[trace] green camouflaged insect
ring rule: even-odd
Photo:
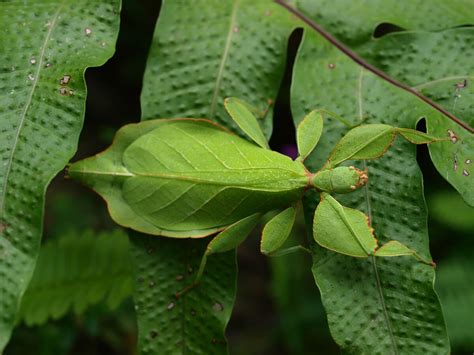
[[[250,107],[239,99],[229,98],[225,102],[226,109],[235,122],[253,142],[244,139],[209,120],[201,119],[159,119],[128,125],[119,130],[111,147],[96,156],[74,163],[69,168],[69,176],[82,182],[96,191],[106,200],[110,214],[118,224],[148,234],[177,238],[200,238],[218,233],[209,244],[198,274],[199,279],[209,254],[231,250],[239,245],[267,212],[276,211],[276,215],[262,229],[261,251],[268,255],[276,254],[289,235],[295,219],[295,205],[309,188],[321,192],[321,201],[315,211],[313,233],[315,241],[325,248],[354,257],[412,255],[419,258],[414,251],[396,241],[391,241],[379,248],[365,213],[339,205],[330,193],[350,193],[368,182],[367,173],[351,166],[338,166],[346,160],[374,159],[384,154],[398,134],[415,144],[429,143],[438,140],[419,131],[380,124],[361,125],[349,131],[336,145],[323,168],[314,174],[304,167],[304,159],[315,149],[323,129],[323,111],[315,110],[308,114],[297,127],[297,140],[299,157],[295,160],[271,150]]]

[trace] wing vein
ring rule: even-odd
[[[223,166],[227,169],[232,169],[231,167],[226,164],[208,147],[207,146],[206,144],[202,142],[198,139],[180,128],[176,126],[174,128],[180,131],[194,141],[204,148],[208,153],[212,155],[215,159],[217,161]]]
[[[218,226],[219,225],[222,223],[222,219],[223,220],[233,213],[240,205],[250,197],[250,194],[248,194],[243,198],[229,211],[223,216],[221,218],[218,222]]]
[[[178,154],[193,170],[198,170],[185,155],[170,144],[164,140],[161,141],[168,147]]]
[[[226,190],[227,190],[227,188],[223,188],[214,193],[206,200],[201,203],[201,205],[196,208],[194,208],[194,210],[189,212],[185,217],[171,224],[172,225],[170,226],[175,225],[184,221],[199,211],[203,209],[203,207],[210,203],[213,200],[219,195]]]
[[[240,156],[248,163],[249,167],[253,168],[253,165],[251,163],[235,142],[234,140],[231,140],[231,142],[236,149]]]
[[[197,185],[196,184],[192,184],[188,187],[178,195],[172,200],[165,204],[161,206],[157,209],[149,212],[148,214],[154,214],[159,212],[165,208],[166,208],[170,206],[175,203],[193,188]]]

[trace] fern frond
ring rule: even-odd
[[[18,319],[23,321],[28,325],[38,325],[46,322],[49,318],[57,319],[63,316],[71,309],[77,314],[81,314],[90,306],[103,301],[112,309],[116,308],[124,299],[131,295],[132,289],[132,282],[130,258],[128,252],[129,244],[127,236],[122,230],[106,232],[97,235],[92,232],[86,232],[81,235],[69,235],[57,240],[46,243],[41,249],[37,265],[31,282],[23,297]]]

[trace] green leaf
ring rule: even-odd
[[[468,45],[474,37],[474,28],[465,27],[446,30],[434,33],[420,32],[404,32],[392,34],[366,44],[358,49],[361,55],[374,65],[383,68],[388,74],[410,86],[415,90],[435,101],[468,125],[474,128],[474,108],[472,104],[474,97],[474,86],[470,84],[474,78],[474,64],[470,59],[474,54],[474,47]],[[474,184],[472,163],[474,154],[474,134],[442,116],[431,114],[426,121],[428,132],[433,135],[450,139],[446,142],[437,143],[429,146],[430,155],[437,169],[445,179],[453,185],[470,205],[474,207]],[[470,22],[464,22],[474,24],[474,19],[471,15]],[[418,48],[414,52],[411,48]]]
[[[379,258],[372,256],[365,258],[353,258],[329,252],[325,257],[320,253],[315,256],[312,271],[319,288],[333,339],[344,349],[350,349],[354,354],[374,353],[366,350],[381,349],[382,353],[397,354],[419,353],[417,349],[427,348],[427,353],[444,354],[449,352],[436,350],[449,347],[442,313],[437,309],[440,300],[430,286],[425,285],[427,280],[434,280],[434,267],[422,263],[414,262],[412,258],[397,257],[393,258]],[[413,340],[407,345],[409,339],[416,337],[410,333],[416,330],[426,341],[419,342]],[[422,305],[429,310],[419,310]],[[416,307],[408,307],[415,303]]]
[[[192,6],[185,0],[164,2],[154,35],[147,64],[142,94],[142,106],[143,118],[150,119],[161,117],[204,117],[216,121],[238,133],[238,127],[229,118],[224,107],[224,98],[232,96],[250,103],[266,114],[260,123],[267,139],[271,135],[273,110],[269,103],[275,101],[285,69],[288,37],[299,24],[297,20],[290,16],[279,6],[269,1],[257,2],[250,0],[223,1],[217,0],[199,0]],[[181,29],[176,32],[176,25]]]
[[[207,244],[207,240],[176,240],[168,238],[159,238],[131,233],[132,251],[135,261],[135,276],[134,299],[138,321],[139,339],[139,348],[142,353],[157,354],[221,354],[228,353],[224,331],[232,311],[236,288],[235,251],[209,256],[207,269],[198,286],[176,299],[175,295],[194,280],[199,263]]]
[[[247,106],[249,106],[244,102],[236,98],[226,98],[224,102],[225,107],[227,111],[234,121],[245,134],[249,137],[256,143],[263,148],[270,149],[268,145],[267,141],[262,130],[258,123],[257,119]]]
[[[406,85],[435,101],[464,123],[470,130],[465,129],[436,110],[429,110],[429,105],[424,105],[425,114],[416,117],[427,117],[427,129],[429,133],[439,137],[451,137],[453,144],[443,143],[429,146],[432,161],[442,176],[456,188],[470,205],[474,207],[474,179],[470,178],[472,169],[464,161],[471,161],[474,149],[474,112],[471,104],[474,90],[469,83],[474,76],[474,67],[470,59],[474,51],[469,44],[472,39],[474,30],[465,24],[474,24],[474,19],[468,10],[469,2],[464,0],[452,1],[438,0],[439,5],[431,4],[424,6],[402,4],[390,1],[384,5],[384,11],[378,11],[377,0],[367,0],[367,7],[376,11],[364,11],[355,19],[364,35],[354,30],[354,20],[340,21],[338,7],[347,5],[342,1],[328,4],[321,13],[318,7],[316,19],[327,29],[349,45],[370,63]],[[381,39],[372,37],[376,25],[388,25],[388,31],[410,29],[410,31],[385,34]],[[315,13],[315,9],[311,2],[301,0],[298,5],[306,13]],[[416,12],[407,16],[404,11],[416,6]],[[441,17],[435,15],[438,10],[447,13]],[[411,106],[413,111],[419,111],[417,106]],[[329,63],[333,69],[336,63]],[[434,33],[425,32],[430,28]],[[388,13],[396,15],[387,17]],[[362,18],[367,20],[358,22]]]
[[[31,281],[22,299],[21,306],[18,318],[23,320],[28,326],[44,324],[50,318],[57,319],[63,316],[71,309],[77,314],[81,314],[92,305],[105,301],[110,308],[114,309],[126,298],[131,296],[132,290],[131,268],[128,237],[124,232],[119,230],[112,232],[105,232],[98,235],[88,232],[81,235],[69,235],[47,243],[41,247],[36,268]]]
[[[113,53],[118,29],[120,4],[119,0],[93,1],[36,1],[32,3],[20,1],[0,2],[0,70],[2,93],[0,100],[0,208],[0,273],[2,277],[0,304],[0,353],[8,341],[21,298],[33,273],[40,243],[45,189],[54,175],[63,168],[75,151],[83,120],[86,92],[84,72],[87,67],[102,65]]]
[[[434,271],[431,266],[415,262],[410,258],[374,258],[358,259],[336,254],[315,245],[314,254],[313,274],[321,293],[331,332],[336,342],[346,351],[357,353],[428,353],[449,353],[449,344],[439,301],[433,289]],[[291,88],[292,110],[296,121],[314,107],[324,107],[347,119],[352,127],[364,123],[381,123],[399,127],[414,127],[419,117],[432,117],[440,114],[412,95],[384,81],[361,67],[311,30],[306,30],[295,63]],[[362,168],[368,167],[369,184],[354,193],[338,196],[342,204],[365,212],[369,217],[378,239],[382,244],[394,238],[419,254],[424,260],[430,260],[426,222],[426,210],[423,197],[422,177],[416,162],[415,146],[403,140],[397,140],[391,149],[377,160],[363,162]],[[308,168],[315,170],[325,164],[324,157],[329,155],[331,149],[346,132],[345,126],[332,124],[318,142],[318,154],[312,154],[306,161]],[[307,197],[305,204],[308,217],[315,210],[317,200]],[[436,142],[431,146],[452,144],[448,142]],[[365,333],[360,334],[360,329],[367,329]],[[423,336],[423,342],[415,333]]]
[[[445,120],[439,119],[429,121],[427,125],[428,131],[432,134],[440,135],[444,134],[447,137],[452,137],[452,141],[435,144],[429,146],[430,155],[434,165],[441,174],[460,194],[471,207],[474,207],[474,171],[472,163],[474,155],[474,134],[468,132],[451,122]]]
[[[469,1],[436,1],[425,3],[383,1],[384,12],[379,10],[380,0],[368,0],[358,16],[341,18],[341,7],[360,6],[358,2],[348,3],[344,1],[324,1],[316,8],[311,1],[300,0],[299,4],[305,3],[322,25],[333,34],[346,41],[366,59],[383,71],[427,96],[473,127],[474,123],[473,100],[473,65],[472,28],[442,29],[474,23]],[[449,353],[449,346],[437,299],[427,286],[434,281],[434,272],[419,264],[416,270],[393,263],[398,257],[374,261],[380,280],[389,277],[403,284],[403,297],[397,294],[397,304],[390,299],[391,285],[387,282],[381,294],[386,304],[394,335],[407,333],[413,339],[411,329],[415,329],[418,334],[430,334],[424,342],[439,345],[433,348],[432,353]],[[419,205],[422,215],[426,216],[421,194],[417,193],[419,203],[412,195],[422,187],[413,188],[421,176],[397,167],[396,161],[414,161],[414,156],[400,151],[399,156],[376,165],[378,177],[370,168],[371,181],[366,200],[354,199],[353,204],[370,206],[376,230],[377,224],[406,236],[403,241],[412,244],[414,240],[423,241],[422,250],[427,258],[427,246],[426,228],[417,227],[412,215],[401,229],[397,221],[404,218],[403,210],[408,211]],[[473,151],[472,134],[440,115],[430,112],[426,127],[429,133],[436,136],[452,138],[452,142],[442,142],[429,145],[431,158],[439,172],[456,188],[469,204],[474,205],[472,170],[466,161],[472,161]],[[347,115],[365,111],[377,118],[398,110],[398,102],[415,114],[420,109],[392,92],[384,95],[373,95],[380,88],[371,80],[363,80],[362,88],[373,88],[364,91],[363,110],[352,103],[341,108],[338,113]],[[462,338],[471,339],[472,330],[463,325],[462,316],[470,324],[465,310],[470,308],[466,303],[467,298],[453,297],[447,301],[442,297],[451,292],[446,291],[441,294],[452,341]],[[330,292],[336,280],[328,276],[342,269],[349,270],[358,267],[348,262],[338,266],[338,260],[332,259],[330,263],[313,270],[321,278],[326,278],[327,283],[320,283],[320,288]],[[397,314],[404,314],[396,306],[403,303],[411,304],[409,294],[417,298],[420,309],[429,305],[434,310],[415,316],[403,315],[408,326],[394,320]],[[381,38],[372,38],[374,27],[382,23],[389,23],[412,30],[385,35]],[[408,341],[396,340],[395,349],[407,349],[411,353],[429,351],[419,345],[419,341],[406,345]],[[334,325],[332,331],[346,349],[355,342],[345,341],[352,335],[347,330],[343,330]],[[326,97],[319,105],[332,101],[336,105],[344,104],[337,96],[346,96],[349,101],[354,91],[342,90],[339,94]],[[338,315],[344,320],[348,317],[337,309],[345,305],[342,301],[331,305],[328,299],[327,305],[335,322]],[[436,327],[416,327],[417,320],[430,317],[430,324]],[[359,310],[371,307],[360,298],[352,300]],[[395,171],[412,177],[409,184],[393,176]],[[357,284],[359,273],[346,271],[346,276],[351,279],[351,284]],[[332,85],[340,88],[343,80],[323,80],[325,86]],[[329,62],[340,66],[333,56],[313,70],[319,71]],[[443,282],[443,266],[437,272],[437,283]],[[414,127],[413,118],[402,118],[408,127]],[[450,291],[458,289],[462,281],[451,284]],[[402,196],[408,200],[397,202],[391,199],[395,196]],[[419,289],[420,284],[425,286],[422,293],[416,294],[411,289]],[[355,83],[359,88],[355,74],[352,80],[344,79],[345,83]],[[392,221],[387,221],[386,210],[392,211]],[[384,323],[379,323],[376,332],[380,335]],[[370,265],[359,265],[364,270],[375,269]],[[385,110],[374,109],[376,100]],[[466,78],[469,85],[458,90]],[[409,280],[403,276],[417,272]],[[381,186],[385,176],[390,179]],[[458,311],[452,314],[453,304]],[[303,111],[313,105],[299,108]],[[396,184],[402,184],[402,189],[396,188]],[[374,348],[380,348],[380,344],[373,344]],[[354,317],[354,322],[359,322],[360,318]],[[368,319],[366,324],[375,324]],[[413,344],[420,347],[416,351]],[[419,118],[425,115],[414,114]],[[321,84],[321,75],[317,79]],[[380,100],[385,95],[388,99]],[[386,202],[380,201],[385,196]]]
[[[223,229],[243,218],[255,213],[266,212],[279,207],[285,207],[299,199],[307,184],[307,176],[303,165],[281,154],[261,148],[229,132],[209,121],[192,119],[151,120],[122,128],[111,148],[100,154],[72,165],[69,169],[69,176],[80,180],[100,193],[108,203],[112,218],[119,224],[146,233],[180,238],[191,237],[202,237]]]
[[[206,252],[209,255],[216,253],[220,253],[232,250],[238,247],[247,237],[253,229],[257,224],[261,218],[261,213],[256,213],[245,218],[231,225],[221,232],[215,237],[211,241],[208,245]]]
[[[269,255],[273,253],[282,246],[290,235],[295,221],[296,213],[296,209],[294,206],[290,206],[290,207],[282,211],[272,218],[265,226],[262,232],[260,249],[263,254]]]
[[[313,237],[318,244],[332,251],[355,257],[366,257],[373,254],[377,246],[377,241],[374,236],[372,227],[370,227],[368,217],[363,213],[357,210],[345,207],[339,204],[333,197],[326,193],[322,193],[320,202],[314,214],[313,231]]]
[[[410,129],[402,128],[398,128],[383,124],[368,124],[359,126],[351,130],[345,135],[341,139],[331,153],[328,159],[327,167],[333,167],[349,159],[356,160],[376,159],[383,155],[389,148],[392,144],[398,133],[413,144],[424,144],[439,141],[440,139],[430,136],[422,132]]]
[[[297,143],[299,155],[303,161],[312,151],[313,151],[317,144],[320,138],[321,134],[323,130],[323,117],[320,111],[316,110],[313,110],[303,118],[303,120],[298,124],[297,129]]]
[[[255,213],[227,227],[210,241],[202,257],[195,280],[189,285],[177,293],[178,297],[180,297],[187,292],[198,285],[199,285],[201,279],[207,265],[208,256],[216,253],[220,253],[236,249],[248,236],[256,225],[257,225],[262,216],[262,213]]]

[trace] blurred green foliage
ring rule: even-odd
[[[474,323],[473,318],[474,314],[474,273],[473,275],[474,263],[472,258],[468,258],[456,256],[443,261],[439,263],[438,268],[436,288],[442,301],[443,308],[450,338],[453,350],[459,353],[471,353],[474,348]]]
[[[85,310],[93,305],[103,302],[112,310],[116,309],[132,293],[132,277],[128,238],[125,232],[121,230],[115,230],[110,232],[103,232],[97,235],[91,232],[87,232],[80,234],[71,234],[49,242],[42,246],[33,277],[23,298],[18,317],[28,325],[40,325],[46,322],[48,318],[57,319],[63,317],[70,309],[76,314],[82,314]]]
[[[439,191],[428,196],[428,202],[431,218],[446,227],[462,233],[469,233],[472,235],[474,231],[474,209],[468,206],[460,195],[448,190],[449,191]]]

